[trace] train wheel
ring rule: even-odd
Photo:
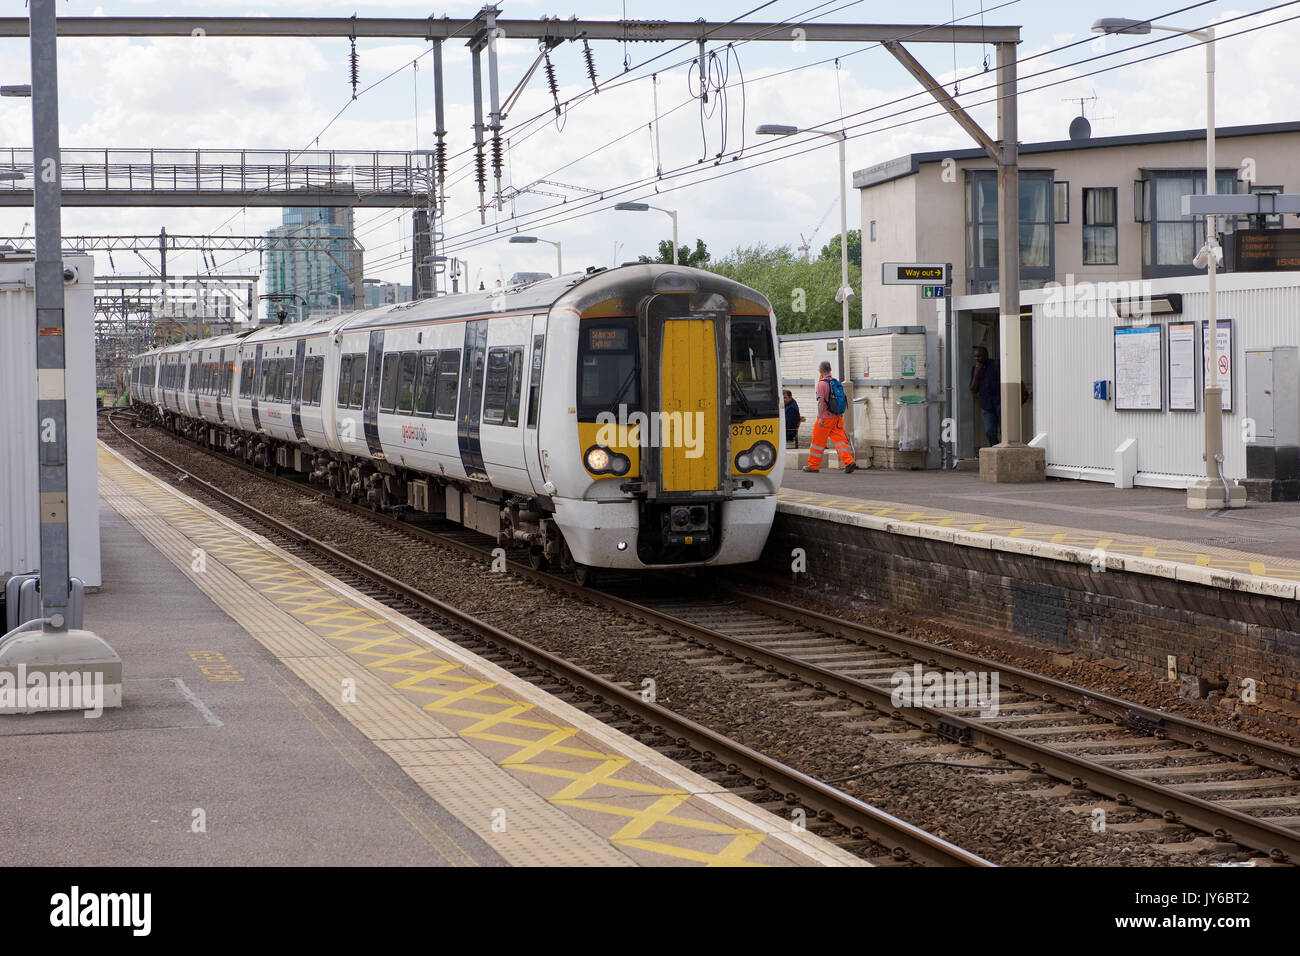
[[[573,575],[576,582],[579,586],[586,587],[594,587],[597,582],[597,569],[581,564],[575,563],[573,570]]]
[[[531,568],[536,571],[544,570],[547,566],[547,562],[544,551],[539,548],[532,548],[529,552],[529,563]]]

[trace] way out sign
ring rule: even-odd
[[[942,286],[947,284],[947,269],[945,263],[894,262],[882,263],[882,285],[919,285],[928,286],[937,285]]]

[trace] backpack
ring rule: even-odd
[[[845,412],[847,405],[845,392],[839,380],[832,378],[829,381],[829,393],[827,401],[827,408],[830,413],[836,415],[841,415]]]

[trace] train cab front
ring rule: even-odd
[[[649,267],[651,274],[638,288],[578,313],[576,414],[583,467],[591,483],[586,500],[601,503],[585,510],[583,528],[562,528],[576,561],[596,567],[659,568],[742,563],[758,559],[772,523],[781,471],[777,355],[771,307],[759,294],[708,272],[668,267]],[[566,516],[557,504],[557,518],[564,526]]]

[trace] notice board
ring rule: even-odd
[[[1169,410],[1197,410],[1197,347],[1196,324],[1192,322],[1171,322],[1168,326],[1168,358]]]
[[[1163,410],[1162,344],[1162,325],[1114,327],[1115,410]]]
[[[1216,341],[1212,348],[1209,333],[1209,321],[1201,321],[1202,331],[1203,381],[1208,384],[1209,380],[1209,363],[1212,355],[1218,366],[1218,385],[1222,390],[1221,403],[1224,411],[1232,411],[1233,406],[1234,350],[1233,319],[1218,319]]]

